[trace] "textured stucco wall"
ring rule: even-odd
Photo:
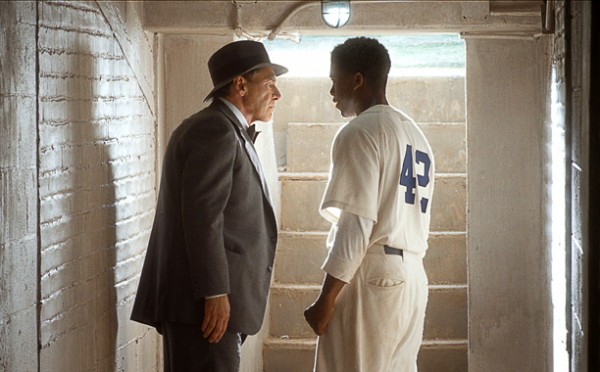
[[[128,28],[117,20],[135,16],[126,13],[127,5],[111,8],[102,8],[95,2],[40,2],[39,7],[39,160],[40,233],[41,247],[41,348],[40,363],[45,371],[74,371],[153,370],[157,364],[157,338],[153,331],[128,321],[152,221],[155,196],[155,181],[154,119],[151,108],[155,103],[151,92],[142,90],[141,66],[136,65],[124,40],[117,37],[120,29],[133,36],[142,31]],[[135,48],[148,48],[148,44],[137,42]]]
[[[2,228],[0,258],[0,284],[2,296],[0,303],[0,371],[74,371],[155,370],[160,363],[158,338],[155,331],[128,321],[152,221],[155,196],[155,135],[152,41],[142,29],[137,4],[121,2],[22,1],[0,3],[2,25],[0,75],[0,99],[3,116],[1,130]]]
[[[549,38],[485,39],[467,38],[467,123],[468,163],[468,238],[469,272],[469,371],[549,371],[552,349],[549,246],[546,234],[547,214],[546,180],[547,110],[550,77]]]
[[[35,37],[36,7],[34,2],[0,2],[0,24],[2,28],[0,38],[0,196],[0,371],[37,371],[37,317],[36,313],[38,245],[37,232],[37,173],[36,128]]]

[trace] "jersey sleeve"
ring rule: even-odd
[[[320,211],[322,216],[331,222],[336,222],[339,218],[341,211],[348,212],[377,222],[378,199],[379,189],[379,162],[377,149],[374,140],[370,134],[359,127],[347,125],[338,132],[333,144],[331,154],[332,163],[328,183],[321,204]]]

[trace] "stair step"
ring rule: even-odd
[[[462,232],[458,233],[443,233],[431,232],[428,241],[429,246],[424,260],[424,264],[430,285],[451,284],[467,284],[467,256],[466,233]]]
[[[319,215],[319,207],[328,178],[322,173],[285,173],[280,176],[281,184],[281,229],[293,231],[328,231],[331,224]],[[435,180],[435,188],[432,208],[431,231],[452,231],[457,232],[466,231],[466,175],[437,174]]]
[[[285,176],[281,181],[281,230],[310,231],[329,231],[331,224],[320,215],[319,210],[320,203],[324,190],[326,186],[327,178],[314,178],[310,175],[303,174],[299,174],[294,179],[289,176]]]
[[[422,129],[432,148],[434,154],[436,170],[439,173],[466,173],[466,167],[467,165],[466,126],[464,122],[462,123],[449,123],[437,124],[429,123],[425,124],[419,123],[419,127]]]
[[[316,291],[320,289],[322,285],[318,284],[298,284],[296,283],[292,284],[274,283],[271,285],[271,289],[280,290],[290,290],[311,291]]]
[[[275,283],[271,288],[270,297],[270,335],[276,338],[280,338],[284,337],[296,339],[297,338],[309,338],[313,336],[313,332],[305,321],[303,315],[304,310],[316,300],[320,291],[320,285],[283,285]]]
[[[467,201],[466,175],[438,174],[435,176],[435,187],[432,205],[431,216],[430,231],[466,232],[466,199]]]
[[[392,77],[388,80],[387,91],[388,100],[391,105],[401,110],[407,114],[417,122],[464,122],[466,117],[465,112],[465,80],[464,76],[441,77]]]
[[[448,372],[468,372],[468,343],[465,339],[464,341],[441,343],[428,343],[424,342],[420,350],[418,358],[418,372],[437,372],[441,371]]]
[[[276,283],[300,283],[319,284],[323,282],[324,272],[320,269],[327,254],[326,242],[327,232],[281,232],[279,235],[279,240],[275,262],[275,277],[274,279]]]
[[[399,77],[391,76],[388,81],[387,94],[389,103],[406,113],[418,122],[465,122],[465,76],[439,77]],[[332,123],[349,121],[340,115],[339,111],[334,107],[329,91],[331,87],[330,79],[326,77],[309,78],[305,77],[280,77],[278,81],[278,87],[284,94],[274,118],[275,131],[284,130],[289,122],[327,122]]]
[[[316,344],[316,338],[308,339],[300,339],[290,340],[270,338],[264,343],[264,372],[307,372],[313,370],[314,359]]]
[[[270,336],[277,338],[288,338],[293,339],[313,337],[313,332],[304,320],[303,311],[315,301],[320,291],[320,285],[308,285],[300,284],[290,285],[276,284],[271,287],[270,302]],[[425,323],[424,338],[430,340],[466,339],[468,335],[467,306],[467,288],[465,284],[455,286],[430,286],[428,304]]]
[[[270,338],[265,342],[264,349],[264,372],[305,372],[312,371],[315,355],[316,343],[316,339],[280,339]],[[464,372],[468,371],[468,344],[466,340],[457,340],[459,341],[437,342],[423,342],[418,357],[418,368],[419,372]]]
[[[440,341],[443,340],[466,340],[468,337],[468,317],[467,285],[460,286],[430,286],[424,329],[424,339]]]
[[[287,169],[291,172],[314,171],[320,171],[324,172],[328,171],[330,162],[330,150],[333,138],[343,123],[289,123],[287,133]]]
[[[304,349],[313,350],[316,346],[317,341],[317,337],[316,336],[309,338],[297,338],[293,339],[284,337],[280,338],[269,337],[265,343],[274,347],[282,349]]]
[[[465,78],[460,76],[454,77],[390,77],[387,91],[390,104],[406,113],[418,123],[465,123]],[[273,127],[279,166],[295,162],[288,159],[287,144],[295,141],[288,137],[288,124],[294,122],[303,122],[308,123],[323,122],[332,123],[347,122],[348,118],[343,118],[333,105],[329,94],[330,80],[324,77],[307,78],[303,77],[283,77],[277,81],[281,91],[285,93],[274,118]],[[330,146],[327,146],[325,152],[329,150]]]
[[[279,172],[279,181],[286,181],[301,180],[305,181],[316,180],[314,181],[327,180],[328,178],[328,172]]]
[[[275,283],[288,284],[300,283],[313,284],[322,284],[324,274],[321,267],[327,255],[326,241],[328,233],[322,232],[282,231],[279,235],[279,241],[275,264]],[[467,285],[467,264],[466,233],[449,233],[431,232],[429,239],[429,248],[424,260],[426,271],[431,285]]]
[[[287,134],[287,172],[328,172],[330,165],[330,149],[335,135],[343,123],[289,123]],[[441,173],[466,173],[466,127],[464,122],[461,123],[418,123],[428,139],[432,147],[436,161],[436,170]]]

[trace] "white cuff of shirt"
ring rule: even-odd
[[[218,294],[220,295],[216,295],[206,296],[205,299],[212,299],[225,296],[228,294]]]

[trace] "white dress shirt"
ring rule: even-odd
[[[360,266],[368,248],[369,241],[373,227],[374,221],[343,210],[337,223],[333,224],[327,239],[327,245],[329,249],[329,253],[322,268],[325,272],[339,280],[349,283]]]

